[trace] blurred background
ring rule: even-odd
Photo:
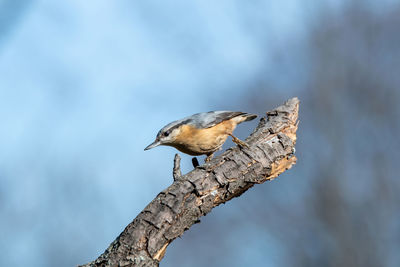
[[[73,266],[91,261],[100,255],[134,217],[162,190],[171,184],[174,149],[165,146],[144,152],[144,147],[151,143],[160,128],[171,121],[199,112],[214,110],[237,110],[262,114],[296,95],[301,100],[297,150],[298,164],[274,181],[256,186],[240,197],[218,207],[169,246],[160,266],[394,266],[400,266],[400,107],[400,1],[335,0],[243,1],[88,1],[0,0],[0,266]],[[253,121],[241,125],[235,132],[244,139],[258,123]],[[185,173],[192,169],[190,156],[182,155],[182,168]],[[233,146],[230,140],[223,148]]]

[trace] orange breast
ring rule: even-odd
[[[182,126],[180,134],[176,138],[174,144],[170,145],[187,154],[194,155],[210,154],[219,149],[227,139],[228,135],[232,133],[236,126],[235,122],[231,120],[227,120],[220,123],[212,127],[204,129],[198,129],[192,126],[186,125]]]

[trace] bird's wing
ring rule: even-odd
[[[192,116],[198,117],[193,119],[191,122],[197,128],[209,128],[218,124],[226,120],[232,119],[233,118],[237,116],[247,114],[242,112],[222,111],[211,111],[209,112],[199,113]]]

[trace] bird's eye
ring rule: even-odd
[[[162,134],[166,137],[169,136],[169,132],[167,131]]]

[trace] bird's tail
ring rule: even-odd
[[[234,118],[234,122],[235,120],[237,124],[247,121],[249,121],[254,119],[258,116],[256,115],[247,113],[244,113],[240,114]]]
[[[246,119],[243,121],[250,121],[256,118],[258,116],[254,114],[244,113],[242,116]]]

